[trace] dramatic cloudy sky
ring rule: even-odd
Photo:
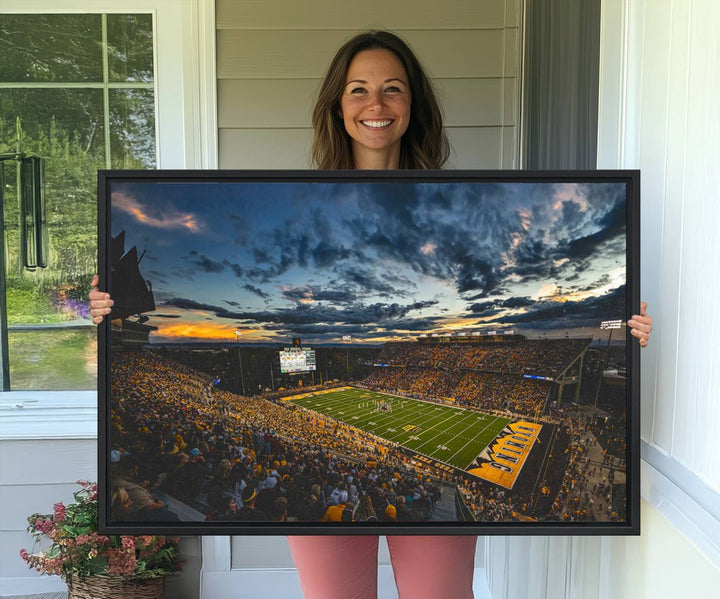
[[[238,329],[244,342],[286,341],[299,336],[307,343],[334,342],[349,334],[354,342],[378,342],[429,333],[512,329],[529,334],[556,335],[597,329],[601,319],[621,318],[625,289],[625,185],[616,183],[571,184],[527,183],[477,184],[459,183],[220,183],[145,183],[116,185],[112,191],[112,233],[126,232],[126,250],[135,245],[142,256],[140,273],[152,283],[158,310],[147,315],[158,330],[153,336],[156,341],[235,340]]]

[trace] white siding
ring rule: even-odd
[[[221,0],[217,2],[217,48],[219,160],[220,168],[308,168],[311,137],[310,114],[319,85],[335,49],[357,32],[373,28],[393,29],[410,43],[435,81],[445,111],[445,124],[453,147],[449,168],[517,168],[520,52],[519,0],[466,2],[457,0],[440,4],[407,0],[389,3],[376,0],[362,3],[362,14],[383,14],[382,22],[361,20],[356,2],[319,0],[309,4],[285,0],[279,3]]]

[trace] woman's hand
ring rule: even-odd
[[[90,314],[94,324],[100,324],[105,316],[109,314],[114,303],[109,294],[107,293],[98,291],[97,286],[99,282],[99,278],[97,274],[93,276],[91,284],[92,288],[88,295],[90,306]]]
[[[646,314],[646,310],[647,306],[646,302],[641,302],[641,306],[640,315],[633,315],[632,317],[627,323],[631,328],[630,333],[638,339],[641,347],[646,347],[648,343],[653,321],[652,317]]]

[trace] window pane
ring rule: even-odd
[[[15,181],[15,161],[5,162],[6,177],[4,211],[6,238],[6,255],[9,301],[15,287],[11,282],[31,281],[43,289],[63,283],[75,283],[80,276],[92,273],[95,267],[96,205],[96,170],[104,167],[104,127],[102,90],[58,89],[4,90],[0,102],[0,152],[14,152],[17,147],[17,123],[20,119],[20,151],[45,159],[45,191],[50,249],[50,263],[48,268],[32,272],[25,270],[21,261],[18,204]],[[22,312],[9,312],[9,324],[66,320],[57,316],[42,318],[34,311],[46,308],[26,306]],[[26,314],[35,315],[28,320]]]
[[[154,168],[156,161],[154,101],[154,90],[138,89],[124,90],[112,89],[110,93],[110,120],[111,160],[112,168],[132,169],[143,168]]]
[[[22,262],[15,161],[5,161],[3,166],[5,177],[3,211],[6,239],[7,298],[9,333],[10,377],[12,389],[93,389],[96,385],[95,366],[88,363],[88,356],[93,356],[96,332],[89,324],[86,300],[90,279],[96,268],[96,186],[96,170],[104,167],[103,90],[63,89],[4,90],[0,102],[0,152],[15,151],[20,121],[20,151],[43,157],[49,250],[49,267],[32,271],[25,269]],[[84,322],[86,330],[64,330],[65,325]],[[46,328],[40,331],[28,330],[28,325]]]
[[[61,88],[65,82],[102,84],[102,15],[0,15],[0,46],[3,50],[0,82],[50,82],[53,87],[0,89],[0,153],[19,152],[44,158],[44,183],[49,245],[48,268],[25,269],[21,253],[20,204],[16,183],[17,162],[12,159],[2,162],[4,199],[1,207],[4,220],[9,338],[10,383],[12,389],[90,389],[96,387],[96,327],[91,324],[86,300],[92,274],[97,271],[97,169],[106,168],[106,148],[110,150],[113,167],[152,168],[156,163],[154,89],[110,89],[107,108],[103,88]],[[109,59],[113,79],[134,82],[149,82],[152,87],[153,61],[152,16],[108,15]],[[104,125],[109,118],[110,132]]]
[[[9,331],[9,349],[11,356],[11,382],[13,390],[41,389],[46,390],[87,390],[97,388],[97,334],[95,325],[89,325],[83,329],[51,329],[35,331]]]
[[[153,82],[153,46],[152,15],[148,14],[141,15],[107,15],[109,76],[109,80],[115,82]]]
[[[62,14],[52,15],[13,15],[3,14],[0,18],[0,82],[102,82],[102,56],[101,15]]]

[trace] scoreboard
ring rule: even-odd
[[[316,370],[316,358],[314,350],[307,348],[289,348],[279,351],[281,373],[285,374],[289,374],[307,372]]]

